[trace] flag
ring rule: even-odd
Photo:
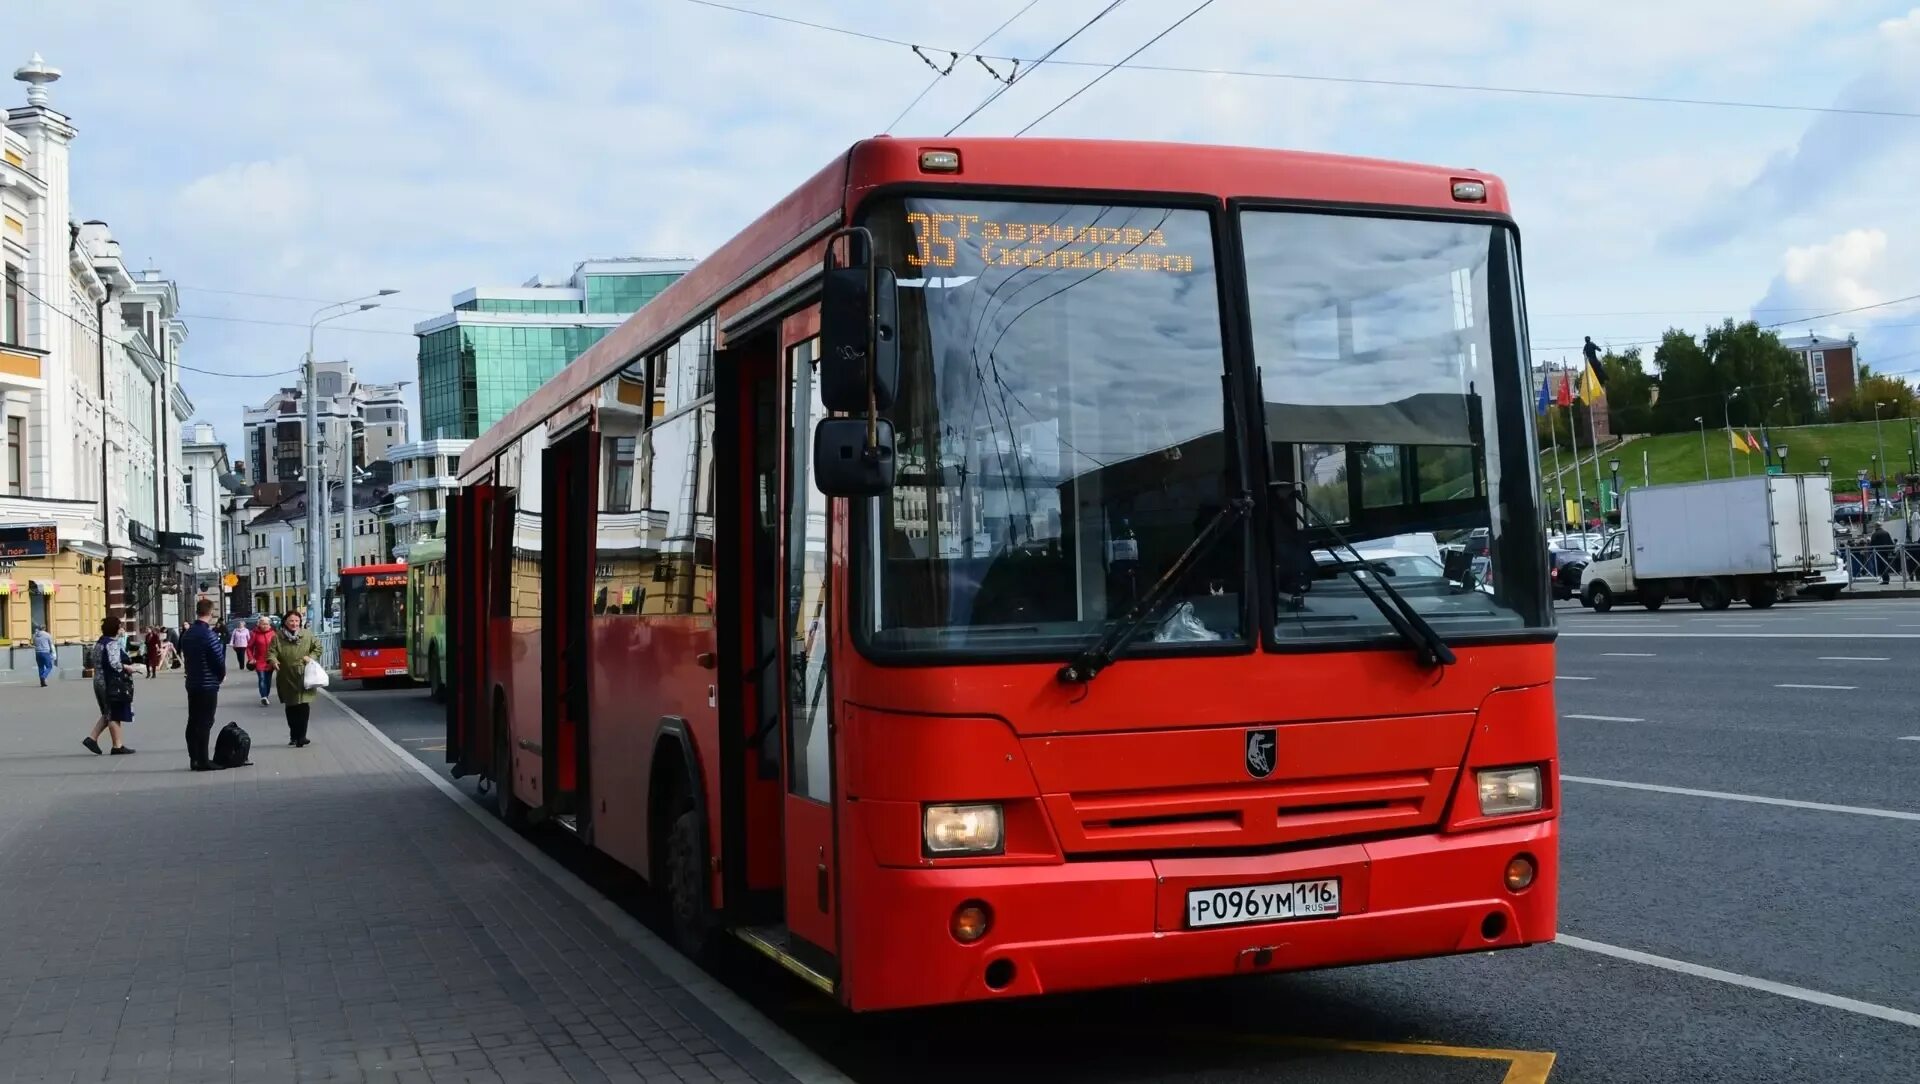
[[[1550,374],[1543,373],[1542,383],[1539,390],[1536,403],[1536,412],[1542,415],[1546,414],[1552,401],[1552,395],[1550,389]]]
[[[1582,365],[1579,394],[1582,401],[1589,405],[1597,404],[1604,395],[1604,377],[1600,372],[1598,363],[1589,362]]]
[[[1744,454],[1750,454],[1748,447],[1738,436],[1730,431],[1729,436],[1732,449],[1736,450]]]
[[[1763,451],[1762,447],[1756,440],[1750,428],[1745,434],[1745,440],[1748,447],[1754,451]]]
[[[1573,401],[1571,382],[1566,372],[1562,371],[1558,374],[1560,378],[1556,391],[1556,401],[1557,405],[1565,407],[1571,406]]]

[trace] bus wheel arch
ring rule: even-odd
[[[427,680],[430,699],[438,704],[447,700],[447,687],[445,683],[439,641],[430,641],[428,653]]]
[[[650,880],[664,902],[673,939],[682,952],[697,959],[709,952],[717,924],[710,897],[706,804],[697,754],[684,720],[671,716],[661,721],[649,772],[648,829]]]

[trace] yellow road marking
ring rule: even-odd
[[[1508,1069],[1502,1084],[1545,1084],[1557,1056],[1552,1052],[1452,1046],[1435,1043],[1325,1039],[1289,1036],[1230,1035],[1219,1038],[1228,1041],[1335,1052],[1374,1053],[1457,1058],[1508,1062]]]

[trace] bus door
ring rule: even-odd
[[[818,316],[816,308],[788,318],[783,327],[782,342],[786,373],[785,477],[780,585],[782,652],[782,735],[785,783],[786,920],[794,938],[828,959],[814,969],[835,976],[839,951],[837,847],[829,675],[828,578],[828,501],[812,484],[810,465],[814,421],[824,416],[817,384]]]
[[[589,627],[594,555],[593,528],[598,445],[592,425],[584,423],[571,434],[551,441],[542,453],[541,576],[541,705],[541,748],[544,810],[557,823],[591,839],[591,811],[588,748]]]
[[[449,692],[446,709],[447,738],[445,755],[455,778],[478,773],[493,775],[491,725],[481,725],[487,699],[484,687],[487,647],[490,578],[486,573],[490,513],[495,491],[491,485],[476,485],[453,491],[447,499],[446,574],[453,589],[448,591],[447,638],[456,649],[447,652]]]

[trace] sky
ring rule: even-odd
[[[415,380],[414,323],[450,309],[449,295],[466,287],[561,279],[583,257],[703,256],[854,141],[877,133],[938,136],[982,102],[1008,62],[947,61],[1017,14],[980,52],[1035,59],[1108,7],[1112,0],[729,0],[730,4],[927,47],[921,50],[677,0],[317,2],[7,0],[0,22],[0,71],[38,52],[64,73],[51,102],[77,124],[72,183],[76,217],[109,221],[133,269],[157,268],[178,282],[190,335],[183,356],[186,392],[238,454],[242,411],[294,379],[312,310],[326,301],[397,289],[381,309],[321,329],[318,354],[351,359],[365,381]],[[1733,317],[1861,340],[1862,359],[1879,370],[1920,377],[1920,301],[1882,305],[1920,290],[1920,118],[1121,69],[1043,119],[1028,135],[1221,143],[1335,152],[1485,169],[1508,181],[1523,243],[1532,344],[1537,359],[1576,359],[1582,335],[1618,348]],[[1920,6],[1841,0],[1621,0],[1605,5],[1486,0],[1468,6],[1389,0],[1318,4],[1216,0],[1135,58],[1135,64],[1920,113]],[[1199,0],[1124,0],[1054,55],[1061,61],[1117,61],[1190,11]],[[961,127],[960,134],[1012,135],[1086,83],[1101,67],[1042,64]],[[0,103],[20,105],[26,88],[10,82]]]

